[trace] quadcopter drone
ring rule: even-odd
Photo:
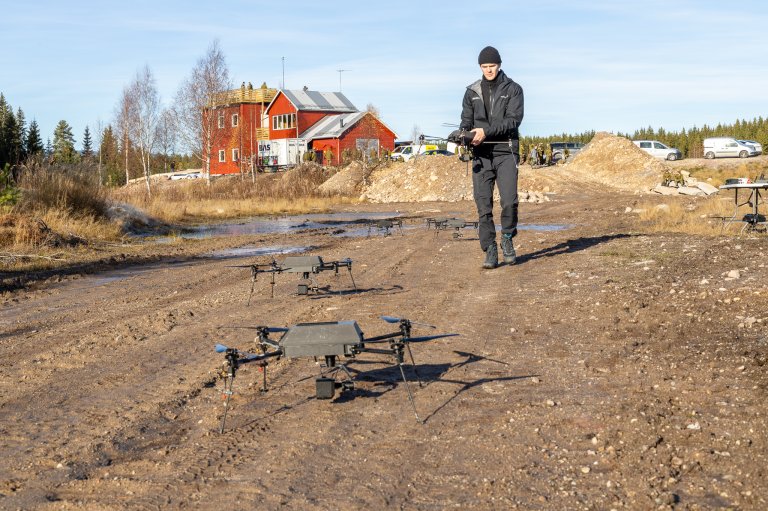
[[[300,323],[289,328],[260,326],[255,328],[257,332],[256,340],[260,353],[252,354],[220,344],[215,345],[215,352],[224,354],[227,367],[223,392],[225,400],[220,432],[224,431],[228,408],[237,371],[242,364],[254,363],[263,369],[262,393],[267,392],[267,368],[269,359],[308,357],[323,358],[325,362],[315,382],[317,399],[332,399],[337,388],[342,392],[354,391],[354,379],[346,363],[339,362],[339,358],[353,359],[361,353],[372,353],[390,356],[398,366],[417,421],[422,422],[417,412],[409,382],[405,375],[404,364],[406,350],[410,359],[410,365],[421,387],[422,383],[417,371],[410,344],[459,335],[454,333],[415,337],[411,337],[412,325],[419,325],[436,328],[431,325],[412,322],[408,319],[382,316],[383,321],[400,326],[396,332],[366,338],[356,321]],[[279,339],[270,338],[271,333],[283,333]]]
[[[459,239],[463,237],[461,230],[468,227],[472,227],[474,229],[478,229],[479,225],[479,221],[467,221],[457,218],[451,218],[440,223],[436,223],[435,228],[435,235],[436,239],[441,230],[455,229],[452,234],[453,239]]]
[[[478,221],[465,221],[465,220],[453,217],[450,218],[446,217],[431,217],[426,219],[427,227],[428,230],[434,226],[435,232],[435,237],[437,238],[440,230],[446,230],[450,228],[454,229],[453,235],[453,239],[458,239],[464,237],[460,230],[469,227],[476,229],[480,226]]]
[[[281,265],[274,259],[268,264],[234,265],[229,267],[236,267],[251,268],[251,287],[248,300],[248,305],[254,290],[255,283],[260,273],[271,273],[271,297],[274,297],[275,274],[284,273],[294,273],[301,274],[301,279],[297,291],[297,295],[307,295],[311,291],[317,293],[320,289],[318,283],[312,276],[324,271],[333,270],[338,277],[339,268],[347,268],[353,287],[357,291],[356,285],[352,273],[352,260],[348,258],[342,260],[326,262],[319,256],[288,256]]]
[[[376,228],[378,232],[382,233],[385,238],[391,234],[390,230],[397,226],[399,229],[401,235],[403,235],[402,226],[404,222],[400,219],[382,219],[374,221],[368,223],[368,237],[370,237],[372,229]]]

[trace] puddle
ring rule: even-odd
[[[196,227],[180,235],[184,239],[201,239],[215,237],[270,234],[281,234],[303,230],[337,229],[356,224],[363,224],[369,221],[373,221],[401,216],[396,212],[362,213],[343,213],[313,214],[265,218],[255,218],[244,222],[215,224]],[[362,235],[367,235],[367,226]]]
[[[519,224],[517,229],[521,230],[544,231],[546,232],[566,230],[572,227],[572,225],[560,224]]]
[[[251,246],[246,246],[216,251],[209,254],[212,258],[219,259],[223,259],[243,257],[253,257],[269,255],[288,254],[292,254],[301,253],[306,251],[311,247],[296,247],[274,246],[261,247]]]

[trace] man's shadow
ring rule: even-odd
[[[550,247],[544,248],[537,251],[517,256],[515,265],[521,264],[543,257],[550,257],[568,253],[576,252],[590,248],[597,245],[619,239],[627,238],[637,236],[633,234],[620,233],[615,234],[582,238],[571,239]]]

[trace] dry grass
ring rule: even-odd
[[[282,173],[257,175],[254,183],[250,177],[227,176],[214,179],[209,186],[204,180],[156,181],[151,197],[147,196],[143,183],[113,191],[112,199],[139,207],[152,217],[167,222],[173,222],[231,218],[246,216],[305,213],[312,211],[325,211],[338,204],[355,203],[355,199],[324,194],[319,191],[319,185],[330,176],[322,167],[312,164],[306,164]]]
[[[707,236],[732,235],[739,233],[738,223],[723,229],[723,218],[730,218],[734,211],[733,197],[721,193],[705,199],[693,206],[687,206],[673,199],[662,205],[647,203],[637,206],[639,212],[639,220],[646,231],[651,232],[674,232]],[[740,215],[748,212],[745,208],[741,208]]]
[[[726,178],[747,177],[754,181],[764,174],[768,175],[768,166],[765,161],[760,161],[744,161],[738,164],[711,166],[700,166],[683,169],[689,171],[691,175],[701,181],[706,181],[715,186],[719,186],[725,183]]]
[[[0,218],[0,247],[6,251],[27,252],[32,251],[39,256],[52,250],[83,245],[89,241],[119,239],[122,234],[119,228],[106,218],[107,203],[105,191],[96,185],[95,181],[86,174],[53,168],[45,168],[26,172],[22,175],[19,187],[22,191],[20,201]]]

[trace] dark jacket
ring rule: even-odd
[[[474,149],[475,155],[484,156],[491,154],[500,154],[519,153],[519,139],[518,128],[523,120],[524,106],[524,98],[521,86],[506,76],[500,69],[496,79],[498,83],[492,91],[490,101],[490,120],[487,116],[481,89],[482,78],[467,87],[463,100],[463,104],[460,127],[467,130],[478,128],[483,128],[486,135],[486,141],[511,141],[511,144],[482,144]]]

